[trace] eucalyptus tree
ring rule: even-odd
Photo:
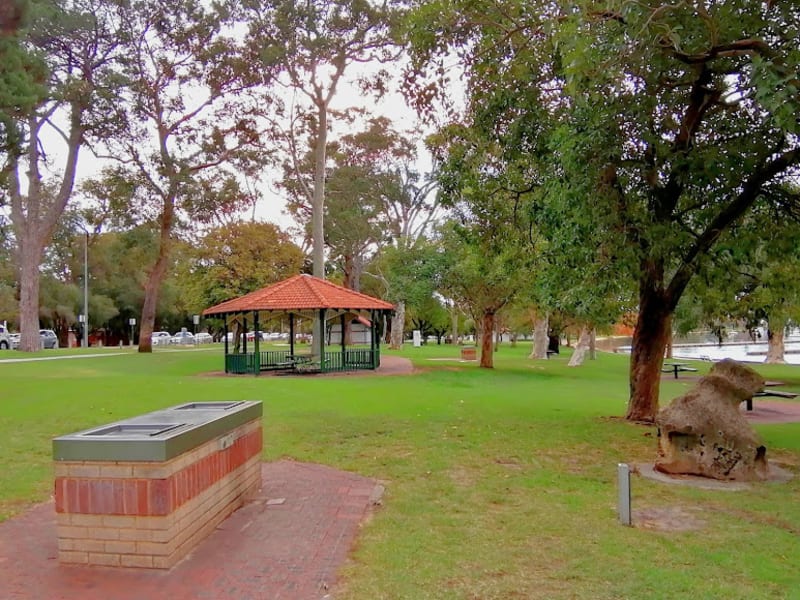
[[[384,207],[387,198],[397,196],[401,183],[392,168],[397,158],[408,154],[408,145],[405,139],[391,129],[388,118],[373,118],[368,121],[365,128],[343,136],[336,142],[330,144],[331,167],[327,175],[327,199],[324,213],[327,225],[325,239],[332,262],[337,263],[344,276],[344,286],[360,292],[361,275],[366,262],[389,238],[388,230],[390,225]]]
[[[443,251],[437,240],[430,240],[424,237],[419,239],[411,247],[384,246],[368,265],[365,279],[371,293],[395,304],[395,311],[391,319],[389,344],[392,349],[400,349],[403,345],[407,309],[416,312],[417,308],[424,306],[438,292],[442,292],[442,276],[446,263]]]
[[[134,0],[119,9],[122,31],[120,39],[125,51],[119,62],[118,76],[126,84],[115,105],[116,131],[106,146],[107,156],[118,161],[122,168],[117,174],[132,191],[133,204],[143,218],[158,229],[158,251],[148,270],[141,313],[140,352],[149,352],[160,290],[169,266],[176,228],[183,222],[198,225],[214,221],[220,213],[237,212],[245,195],[240,193],[240,174],[251,174],[263,166],[264,154],[255,150],[260,135],[254,116],[263,107],[255,106],[248,91],[256,83],[236,31],[230,27],[230,5],[226,3],[208,3],[201,0],[181,0],[166,3],[158,0]]]
[[[800,10],[795,3],[731,1],[713,3],[615,2],[579,1],[569,4],[511,1],[422,3],[412,27],[415,43],[422,51],[418,64],[439,65],[429,57],[448,56],[455,47],[467,72],[467,92],[482,118],[483,127],[510,142],[516,156],[540,159],[542,144],[550,150],[544,198],[563,218],[551,237],[572,240],[576,249],[585,241],[574,236],[574,224],[589,223],[605,240],[603,251],[638,287],[638,315],[631,358],[628,420],[652,422],[658,408],[660,372],[674,309],[721,234],[741,219],[759,199],[772,197],[775,189],[796,174],[800,158],[800,82],[798,78]]]
[[[391,292],[388,297],[395,305],[391,326],[391,347],[397,349],[403,344],[405,325],[405,310],[410,299],[419,302],[419,286],[413,278],[418,278],[423,288],[430,285],[435,289],[438,264],[438,253],[429,239],[441,215],[435,169],[428,173],[421,173],[414,164],[416,133],[407,131],[404,138],[404,152],[397,153],[395,162],[387,168],[395,183],[388,188],[383,200],[383,208],[388,244],[378,249],[379,253],[389,253],[396,264],[395,268],[390,270],[390,279],[395,282],[390,286]],[[454,339],[457,328],[457,318],[452,301],[449,305],[454,325]],[[414,277],[408,278],[408,273],[415,273]]]
[[[325,241],[331,264],[337,266],[344,276],[344,286],[360,290],[362,274],[381,280],[377,293],[397,306],[392,319],[392,345],[396,347],[403,343],[405,302],[416,294],[417,285],[410,285],[406,275],[411,270],[424,271],[415,267],[421,242],[429,233],[437,212],[438,199],[432,194],[436,181],[430,176],[422,176],[415,166],[418,131],[398,131],[387,117],[371,117],[360,127],[330,143],[328,148],[327,199],[324,213],[326,222]],[[292,168],[284,173],[283,187],[290,192],[289,211],[309,235],[311,212],[304,199],[303,186],[311,185],[313,178],[313,151],[305,155],[299,175]],[[406,263],[402,257],[406,251],[410,255]]]
[[[530,271],[532,253],[514,227],[506,227],[507,223],[501,219],[497,221],[482,221],[465,205],[456,220],[446,222],[443,227],[443,243],[446,266],[442,274],[443,284],[452,298],[461,305],[468,307],[481,337],[480,368],[493,368],[493,337],[496,315],[511,301],[521,288]]]
[[[266,72],[278,74],[287,91],[283,100],[287,123],[282,130],[282,137],[287,145],[289,171],[293,173],[299,185],[298,195],[311,217],[313,276],[325,278],[324,227],[325,181],[329,132],[332,127],[333,106],[335,99],[348,78],[366,93],[383,94],[389,74],[384,68],[376,68],[370,75],[368,65],[378,65],[394,60],[398,54],[392,33],[392,27],[397,13],[390,2],[365,0],[311,0],[304,2],[289,0],[242,0],[254,56],[258,57]],[[307,147],[313,154],[313,178],[309,182],[304,175],[303,161]]]
[[[45,249],[72,194],[81,147],[89,140],[107,135],[107,120],[118,83],[113,76],[111,66],[117,54],[119,39],[114,3],[95,0],[69,0],[57,3],[32,3],[28,24],[19,30],[19,51],[9,56],[14,61],[27,53],[35,68],[19,75],[14,81],[29,92],[9,110],[7,105],[2,109],[3,133],[1,180],[9,206],[19,268],[19,286],[21,350],[32,351],[39,349],[39,269]],[[3,104],[9,104],[6,95],[1,92]]]

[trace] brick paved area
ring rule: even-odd
[[[362,521],[383,489],[372,480],[319,465],[280,460],[262,466],[263,486],[256,498],[225,521],[184,560],[169,571],[69,566],[58,564],[53,502],[38,505],[26,513],[0,524],[0,599],[49,600],[53,599],[100,600],[198,600],[202,599],[271,600],[309,600],[325,598],[335,582],[337,570],[346,559]]]

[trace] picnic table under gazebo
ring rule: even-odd
[[[309,275],[301,274],[207,309],[203,312],[204,316],[220,317],[224,319],[224,339],[225,373],[257,375],[263,371],[306,372],[340,372],[366,369],[373,370],[380,366],[380,353],[379,324],[382,318],[392,313],[395,307],[387,302]],[[255,335],[251,343],[246,339],[248,330],[259,333],[263,323],[275,316],[289,317],[289,347],[284,350],[262,350],[260,335]],[[299,319],[313,320],[317,328],[312,335],[318,340],[308,352],[296,352],[295,327]],[[347,347],[347,320],[360,317],[360,323],[369,323],[369,347]],[[326,322],[338,320],[340,325],[340,346],[335,350],[325,347]],[[228,333],[232,325],[237,332],[236,338],[231,344]]]

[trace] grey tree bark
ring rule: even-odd
[[[546,314],[541,318],[534,321],[534,339],[532,351],[528,358],[532,359],[547,359],[548,336],[549,320]]]
[[[399,301],[396,305],[396,309],[391,321],[391,329],[390,348],[394,350],[398,350],[402,348],[403,342],[403,337],[405,318],[405,301]]]
[[[589,350],[591,341],[591,334],[589,328],[584,325],[581,330],[578,341],[568,364],[569,367],[581,366],[583,363]]]
[[[765,364],[785,364],[785,320],[772,318],[769,323],[768,340],[768,349]]]

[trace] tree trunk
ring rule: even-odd
[[[547,359],[548,338],[549,320],[546,314],[543,317],[534,321],[534,341],[532,351],[528,358],[532,359]]]
[[[454,305],[451,313],[452,343],[455,345],[459,343],[459,339],[458,338],[459,334],[458,329],[458,314],[455,309]]]
[[[766,364],[785,364],[785,346],[784,342],[785,330],[785,320],[772,318],[769,320],[768,339],[768,349],[765,361]]]
[[[396,309],[391,321],[391,334],[390,349],[395,350],[399,350],[402,348],[404,336],[405,312],[405,301],[399,301],[396,305]]]
[[[325,192],[325,179],[327,132],[327,105],[320,99],[317,103],[317,113],[318,121],[314,152],[315,156],[314,185],[312,204],[312,242],[313,276],[325,279],[324,238],[324,227],[323,223]]]
[[[591,334],[589,328],[584,325],[581,329],[577,344],[568,364],[568,366],[573,367],[582,365],[589,350],[591,342]]]
[[[673,358],[673,336],[670,330],[667,340],[665,352],[665,356],[668,360]]]
[[[140,340],[137,352],[144,353],[152,353],[152,336],[160,291],[165,277],[171,249],[171,234],[174,217],[174,196],[169,199],[165,200],[160,221],[160,234],[158,256],[145,284],[144,299],[140,323]]]
[[[596,328],[592,327],[590,336],[589,353],[589,360],[596,360],[597,356],[596,355]]]
[[[633,336],[630,363],[630,396],[626,420],[652,423],[658,410],[661,372],[665,348],[671,331],[671,311],[662,293],[654,289],[640,291],[640,307]]]
[[[21,333],[19,350],[27,352],[34,352],[41,349],[41,338],[39,334],[40,325],[39,320],[40,266],[43,253],[43,246],[36,237],[32,235],[26,238],[27,243],[19,245],[20,275],[20,329]]]
[[[493,337],[495,313],[487,310],[483,312],[482,323],[481,346],[481,355],[479,367],[483,368],[493,368]]]
[[[39,314],[40,268],[45,246],[52,240],[53,232],[66,207],[73,189],[79,154],[85,130],[81,120],[85,109],[79,99],[70,104],[69,136],[67,142],[67,155],[58,190],[52,197],[42,182],[39,163],[43,161],[39,136],[44,121],[32,115],[28,120],[29,125],[27,159],[27,173],[28,185],[27,196],[21,193],[18,156],[14,147],[7,154],[4,172],[7,178],[7,194],[10,198],[11,220],[16,238],[18,256],[20,265],[20,351],[32,352],[41,349]]]

